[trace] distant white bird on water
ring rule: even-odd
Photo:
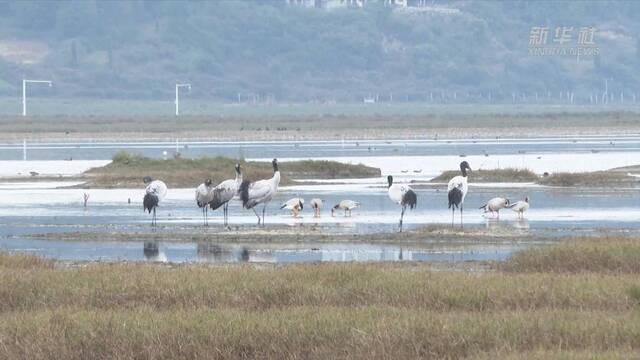
[[[272,163],[274,174],[272,178],[253,182],[248,180],[243,181],[240,188],[240,195],[244,209],[252,209],[258,218],[258,224],[264,224],[265,210],[267,205],[277,193],[280,180],[280,174],[278,167],[277,159],[273,159]],[[258,204],[263,204],[262,215],[262,219],[258,214],[255,209]]]
[[[161,201],[163,200],[166,195],[167,191],[167,187],[165,183],[159,180],[154,180],[149,176],[145,176],[143,179],[144,183],[147,184],[145,191],[145,195],[143,199],[143,206],[144,210],[153,213],[152,220],[152,226],[156,226],[156,209]]]
[[[451,179],[448,184],[448,206],[452,211],[452,227],[454,223],[454,217],[455,209],[458,208],[460,209],[460,218],[461,228],[463,225],[463,208],[464,200],[468,191],[467,175],[467,171],[472,171],[469,165],[466,161],[460,162],[461,175],[456,176]]]
[[[496,197],[491,199],[484,205],[479,208],[480,209],[484,209],[484,213],[486,213],[490,212],[497,215],[497,218],[499,218],[499,212],[501,209],[509,207],[510,203],[508,199],[500,197]]]
[[[304,199],[296,197],[288,200],[281,205],[280,209],[286,209],[290,210],[293,217],[298,217],[299,213],[303,210],[304,206]]]
[[[213,187],[211,179],[206,179],[204,183],[200,184],[196,189],[195,194],[195,199],[198,207],[202,209],[204,226],[208,226],[208,212],[209,202],[211,202],[213,198]]]
[[[387,179],[388,179],[388,195],[391,200],[402,207],[401,215],[399,223],[399,231],[402,232],[403,226],[403,218],[407,205],[410,209],[414,209],[417,204],[417,196],[415,192],[407,185],[395,184],[393,182],[393,178],[390,174]]]
[[[347,212],[349,217],[351,216],[351,213],[353,209],[360,207],[361,203],[350,200],[342,200],[341,202],[335,205],[332,209],[332,216],[335,216],[335,211],[339,209],[343,209],[344,211],[344,216],[347,217]]]
[[[323,200],[318,198],[312,198],[310,202],[311,207],[314,209],[314,217],[319,218],[321,214],[321,210],[323,206]]]
[[[524,218],[524,212],[528,210],[530,206],[529,200],[530,201],[529,197],[528,196],[523,200],[521,200],[514,203],[509,206],[509,208],[517,213],[520,219]]]
[[[222,182],[215,187],[212,192],[212,199],[210,200],[209,205],[212,211],[217,209],[222,206],[223,208],[223,222],[226,227],[228,224],[228,204],[238,193],[242,183],[243,183],[243,179],[240,164],[235,164],[235,179],[229,179]]]

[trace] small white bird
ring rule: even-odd
[[[510,203],[508,199],[500,197],[496,197],[491,199],[484,205],[479,208],[480,209],[484,209],[484,213],[486,213],[490,212],[493,214],[497,214],[497,218],[499,218],[499,211],[504,208],[509,207]]]
[[[528,195],[524,200],[518,201],[510,205],[509,208],[516,212],[518,214],[518,218],[522,219],[524,216],[524,212],[528,210],[530,206],[529,199]]]
[[[467,171],[472,171],[469,165],[466,161],[460,162],[461,175],[455,176],[449,181],[447,190],[448,192],[448,199],[449,203],[448,207],[452,210],[452,225],[453,227],[455,209],[458,208],[460,209],[460,216],[461,228],[463,225],[462,216],[463,212],[463,208],[464,200],[466,196],[468,190],[467,175]]]
[[[228,202],[233,199],[233,197],[237,195],[241,186],[243,179],[240,164],[235,164],[235,179],[229,179],[222,182],[215,187],[212,191],[212,198],[209,204],[212,211],[222,206],[223,208],[223,220],[225,227],[228,223]]]
[[[208,210],[209,204],[213,199],[213,188],[211,179],[207,179],[204,183],[200,184],[196,189],[195,194],[195,199],[198,207],[202,209],[204,226],[208,226]]]
[[[348,216],[350,217],[353,209],[360,207],[361,203],[350,200],[342,200],[341,202],[335,205],[332,209],[332,216],[335,216],[335,211],[339,209],[343,209],[344,211],[344,216],[346,217],[348,212]]]
[[[293,217],[298,217],[299,213],[303,210],[304,199],[300,198],[292,198],[285,202],[281,205],[280,209],[287,209],[291,211]]]
[[[150,213],[153,211],[152,222],[152,226],[156,226],[156,208],[166,195],[167,191],[167,187],[165,183],[159,180],[153,180],[150,176],[145,176],[143,179],[144,183],[147,185],[145,189],[145,195],[143,199],[143,206],[144,210]]]
[[[417,203],[417,196],[415,192],[407,185],[395,184],[393,182],[393,178],[390,174],[387,179],[388,179],[388,195],[391,200],[396,204],[401,205],[402,209],[401,215],[399,223],[399,231],[402,232],[403,218],[407,205],[410,209],[414,209]]]
[[[321,214],[321,210],[323,206],[323,200],[318,198],[312,198],[310,202],[311,207],[314,209],[314,217],[319,218]]]
[[[277,193],[280,180],[280,173],[278,167],[277,159],[273,159],[272,163],[274,174],[271,179],[266,179],[253,182],[248,180],[243,181],[240,188],[240,197],[243,203],[243,207],[246,209],[252,209],[258,218],[258,224],[264,224],[265,210],[268,203],[272,200],[273,196]],[[263,204],[262,215],[262,219],[258,214],[254,207],[259,204]]]

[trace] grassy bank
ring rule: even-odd
[[[540,176],[527,169],[519,169],[507,168],[505,169],[479,170],[471,172],[469,176],[469,182],[482,183],[519,182],[531,182],[547,186],[570,187],[574,186],[593,187],[610,187],[620,186],[629,187],[636,186],[638,182],[636,178],[628,175],[627,172],[616,169],[604,171],[573,173],[562,172],[549,174],[545,176]],[[459,171],[446,171],[430,181],[436,183],[446,183],[453,177],[459,175]]]
[[[614,357],[636,355],[640,350],[640,280],[637,267],[640,239],[608,238],[601,241],[578,239],[549,248],[526,250],[489,273],[432,272],[426,264],[312,264],[287,266],[251,265],[204,266],[200,265],[104,264],[94,263],[69,266],[28,256],[0,254],[0,340],[3,358],[49,358],[52,354],[69,359],[94,358],[398,358],[434,357],[463,358],[581,358],[599,355]],[[575,258],[583,259],[581,265],[559,270],[560,264]]]
[[[172,159],[164,160],[148,158],[125,152],[120,152],[113,156],[113,162],[103,167],[90,169],[84,175],[87,180],[86,187],[123,187],[140,186],[143,175],[161,179],[171,187],[195,187],[209,177],[215,184],[235,176],[234,168],[236,160],[224,157],[189,159]],[[360,165],[352,165],[329,161],[306,161],[280,163],[281,178],[281,185],[291,184],[291,179],[317,178],[322,179],[375,177],[380,176],[380,169]],[[262,179],[269,178],[274,174],[270,162],[251,162],[241,161],[244,179]]]
[[[531,107],[496,106],[483,107],[458,105],[450,106],[433,106],[413,105],[410,112],[408,105],[348,106],[221,106],[212,111],[212,115],[193,115],[181,116],[178,122],[174,116],[151,115],[143,113],[147,108],[143,103],[135,106],[143,112],[135,112],[129,104],[113,103],[108,108],[125,108],[135,115],[119,115],[99,116],[88,114],[20,117],[16,116],[0,116],[0,140],[40,139],[44,137],[51,139],[160,139],[193,138],[213,140],[302,139],[377,139],[425,137],[430,138],[507,137],[528,134],[542,135],[623,134],[640,131],[637,109],[615,110],[598,108],[537,106]],[[39,111],[35,108],[32,113],[43,113],[46,107]]]
[[[469,181],[474,182],[536,182],[541,178],[529,169],[521,169],[507,168],[505,169],[481,170],[472,171],[469,176]],[[455,176],[460,175],[460,170],[454,171],[446,171],[430,181],[439,183],[447,182]]]
[[[609,272],[618,273],[640,274],[640,238],[612,238],[604,237],[592,239],[577,239],[566,241],[559,245],[531,249],[514,255],[502,266],[503,270],[513,272],[592,272],[605,273]]]

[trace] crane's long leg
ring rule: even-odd
[[[252,208],[254,212],[258,219],[258,225],[262,224],[261,223],[261,219],[256,210],[255,211],[255,207],[253,208]]]
[[[228,226],[228,201],[224,206],[224,225],[227,226]]]
[[[460,208],[460,218],[461,228],[463,228],[463,206],[461,203]]]
[[[456,207],[452,206],[452,229],[454,226],[454,220],[455,208]]]
[[[402,232],[403,228],[403,218],[406,208],[406,206],[402,206],[402,210],[399,225],[399,232]]]
[[[264,227],[265,223],[265,214],[266,206],[267,204],[265,203],[263,207],[262,214],[262,224]]]
[[[153,211],[152,222],[152,226],[156,226],[156,209],[154,206]]]

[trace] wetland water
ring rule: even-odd
[[[247,261],[266,262],[343,261],[433,261],[502,260],[517,250],[535,243],[540,237],[594,234],[600,231],[640,232],[640,196],[636,189],[565,189],[542,187],[531,184],[472,184],[465,203],[465,223],[468,229],[480,229],[489,234],[508,234],[508,242],[479,237],[477,241],[464,243],[434,241],[427,232],[420,241],[409,244],[367,241],[367,236],[396,232],[400,209],[388,199],[383,178],[337,181],[317,181],[282,188],[267,209],[267,230],[300,236],[289,243],[256,237],[256,218],[252,211],[243,210],[236,200],[230,206],[231,230],[223,230],[220,210],[212,214],[209,228],[202,237],[201,214],[193,199],[193,189],[170,189],[158,212],[159,233],[163,234],[161,241],[148,241],[149,225],[149,215],[142,212],[143,189],[73,189],[60,187],[71,185],[62,178],[56,183],[21,181],[0,182],[0,249],[27,252],[68,260],[132,260],[226,262]],[[284,168],[287,159],[333,159],[349,162],[360,162],[381,168],[383,175],[394,174],[397,182],[417,181],[418,207],[405,215],[405,229],[412,230],[430,225],[443,226],[451,223],[451,212],[447,210],[446,185],[424,185],[426,180],[444,170],[457,168],[462,156],[475,168],[526,167],[540,173],[544,171],[590,171],[640,163],[640,135],[612,137],[602,136],[555,138],[373,141],[239,142],[178,142],[178,149],[186,156],[244,156],[264,160],[279,157]],[[175,142],[82,143],[41,142],[28,149],[28,159],[41,161],[10,161],[23,157],[21,144],[0,144],[1,176],[30,172],[70,174],[84,171],[83,167],[100,166],[118,150],[130,150],[157,158],[175,151]],[[532,209],[519,221],[511,210],[502,210],[501,220],[484,217],[478,207],[491,197],[503,196],[515,201],[529,195]],[[317,196],[325,201],[322,218],[314,218],[309,208],[305,208],[301,218],[293,219],[286,211],[277,209],[283,201],[296,196],[309,200]],[[330,215],[330,207],[343,199],[359,201],[363,205],[348,218]],[[317,241],[318,234],[326,236],[353,236],[353,241]],[[252,240],[226,242],[218,233],[233,233]],[[81,206],[85,190],[90,196],[87,209]],[[113,240],[112,234],[131,234],[125,239]],[[188,234],[199,234],[196,242]],[[70,158],[75,161],[47,161]]]
[[[320,186],[304,186],[283,188],[267,209],[267,231],[299,236],[288,242],[273,241],[273,236],[261,240],[253,212],[242,209],[238,201],[233,201],[230,206],[231,231],[223,229],[221,211],[211,213],[209,229],[201,229],[201,213],[193,202],[193,189],[171,189],[158,211],[160,241],[149,241],[150,228],[149,215],[142,212],[140,189],[99,190],[27,188],[0,188],[0,250],[21,251],[67,260],[138,260],[184,262],[280,262],[284,263],[314,261],[421,261],[454,262],[473,260],[503,260],[513,252],[551,236],[592,235],[603,229],[611,231],[640,231],[640,210],[637,206],[640,197],[635,190],[588,190],[533,187],[494,187],[472,186],[465,202],[465,223],[468,229],[480,229],[484,232],[507,235],[505,239],[480,237],[476,242],[441,242],[427,234],[418,242],[395,244],[391,241],[367,242],[367,236],[396,231],[400,208],[388,199],[385,187],[380,183]],[[451,221],[451,213],[446,208],[446,192],[441,186],[418,188],[418,208],[405,214],[405,229],[410,230],[429,225],[443,226]],[[498,195],[506,196],[515,201],[527,195],[531,197],[532,207],[524,220],[518,220],[511,210],[503,210],[499,219],[484,216],[478,208],[486,199]],[[316,220],[308,208],[304,209],[301,218],[294,219],[287,211],[278,209],[281,202],[295,196],[306,198],[319,197],[325,201],[322,217]],[[330,206],[345,198],[361,201],[363,207],[353,211],[352,217],[345,217],[340,213],[331,218]],[[353,240],[317,240],[321,235],[353,236]],[[250,241],[237,240],[226,242],[221,234],[235,234],[242,240],[244,234]],[[87,209],[82,206],[83,191],[91,194]],[[124,240],[113,241],[111,234],[132,234]]]

